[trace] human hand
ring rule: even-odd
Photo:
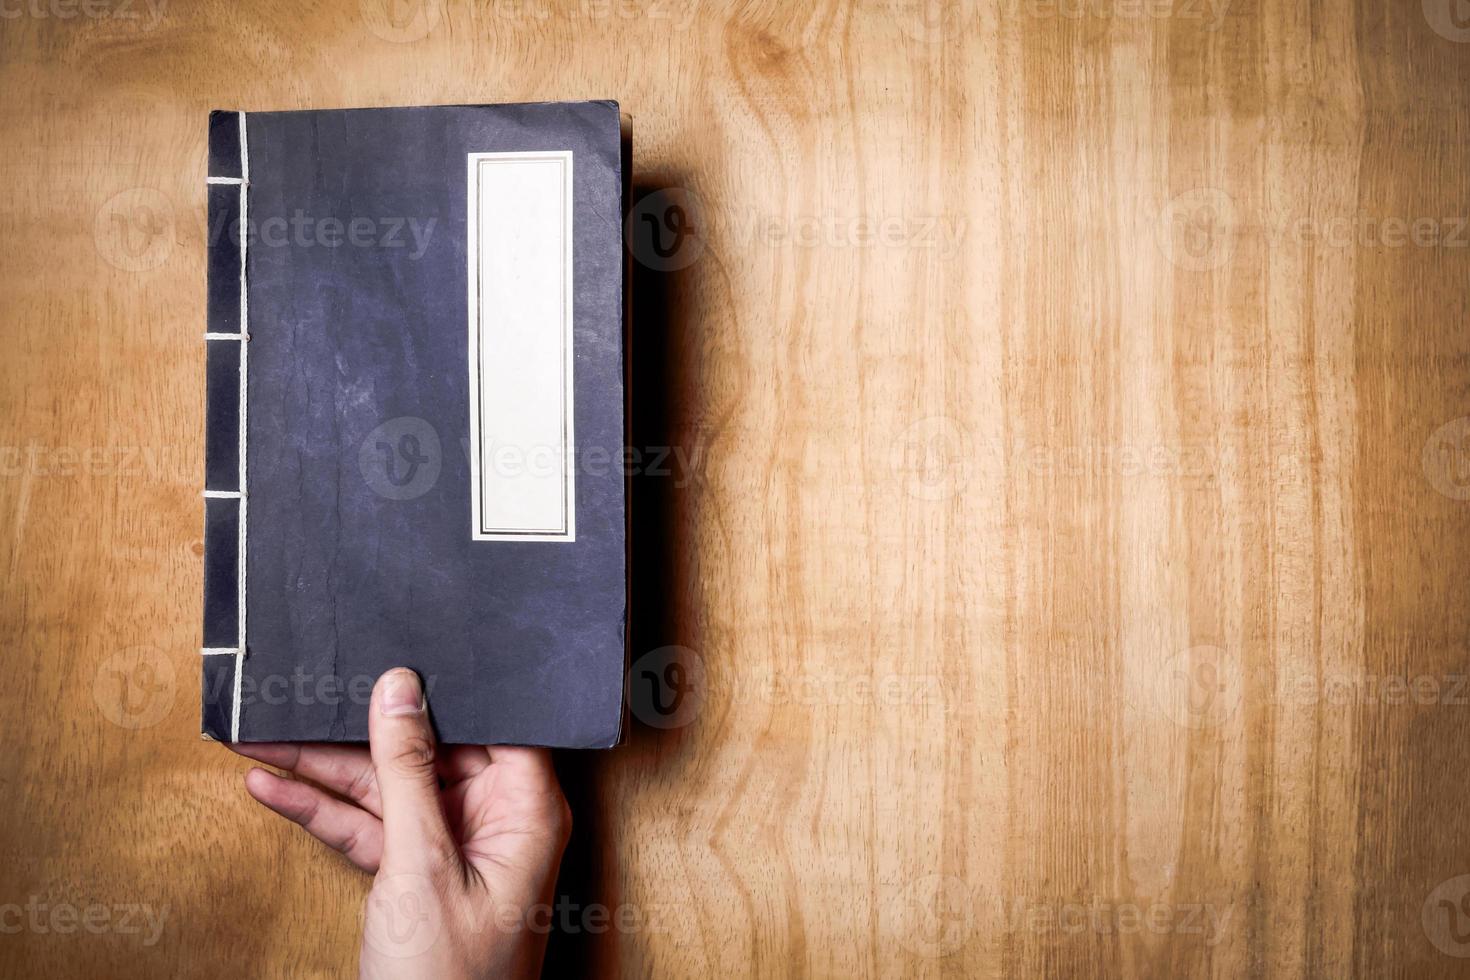
[[[517,747],[455,746],[438,751],[418,677],[411,671],[399,667],[380,676],[372,695],[369,726],[370,748],[333,744],[236,743],[234,751],[312,782],[290,779],[254,767],[246,776],[246,788],[257,801],[293,821],[376,878],[365,908],[360,974],[365,978],[537,977],[544,957],[554,879],[570,832],[570,814],[546,750]]]

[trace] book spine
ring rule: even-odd
[[[246,287],[249,167],[245,113],[215,111],[210,114],[207,188],[209,237],[207,269],[205,507],[201,734],[217,740],[238,741],[243,660],[246,653],[246,553],[248,492],[247,465],[248,292]]]

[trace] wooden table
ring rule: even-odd
[[[637,477],[633,657],[676,645],[689,700],[676,725],[652,715],[619,751],[559,760],[579,825],[559,890],[568,913],[552,945],[556,967],[637,976],[1368,975],[1452,972],[1470,952],[1470,683],[1470,219],[1470,31],[1449,0],[1022,0],[845,4],[691,0],[252,2],[9,0],[0,7],[0,651],[0,971],[13,976],[336,976],[353,968],[364,877],[244,796],[241,761],[196,737],[201,576],[205,111],[614,97],[634,119],[638,212],[684,236],[636,265],[634,447],[669,455]]]

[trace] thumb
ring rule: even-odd
[[[426,874],[443,866],[457,853],[442,810],[435,759],[436,740],[428,718],[427,705],[418,676],[407,668],[395,668],[381,676],[374,687],[369,716],[370,752],[380,793],[384,836],[381,868],[390,872]]]

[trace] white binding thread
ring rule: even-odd
[[[246,653],[246,594],[247,468],[247,384],[248,344],[241,340],[239,361],[239,489],[238,554],[238,639],[235,662],[231,732],[231,742],[238,742],[242,696],[243,661]],[[238,181],[228,181],[239,185],[240,269],[239,292],[240,302],[238,333],[243,336],[248,334],[248,294],[246,282],[246,250],[248,238],[244,231],[248,226],[248,200],[249,164],[246,116],[241,110],[238,114],[241,159],[241,176]]]
[[[238,490],[230,491],[204,489],[203,497],[213,499],[235,499],[239,500],[238,521],[237,574],[238,631],[237,645],[233,647],[201,647],[202,656],[235,656],[230,742],[238,742],[242,694],[243,662],[246,652],[246,616],[247,434],[248,306],[246,283],[246,245],[248,238],[242,233],[240,239],[239,293],[240,297],[239,328],[237,332],[205,331],[205,340],[228,340],[241,342],[239,361],[239,425]],[[242,110],[237,113],[241,154],[241,178],[207,176],[207,184],[239,186],[239,226],[243,230],[247,223],[249,168],[246,117]]]

